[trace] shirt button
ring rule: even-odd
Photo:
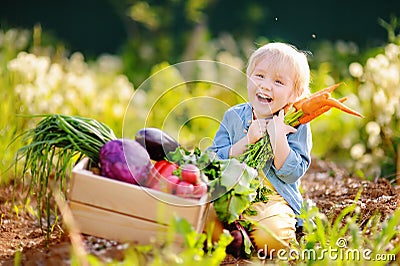
[[[250,120],[246,121],[249,123],[247,124],[251,124],[252,121]]]
[[[245,129],[244,128],[243,133],[247,133],[247,130]]]

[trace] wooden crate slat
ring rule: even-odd
[[[120,241],[133,241],[139,244],[149,244],[154,239],[164,241],[168,228],[164,225],[159,224],[136,218],[120,214],[71,201],[69,204],[74,218],[78,226],[79,230],[83,233],[99,237]]]

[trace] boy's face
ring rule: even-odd
[[[257,118],[266,118],[283,108],[287,103],[295,101],[294,84],[294,74],[289,66],[281,65],[279,68],[272,64],[271,63],[269,56],[265,56],[256,64],[254,69],[248,78],[247,83],[248,99],[252,106]]]

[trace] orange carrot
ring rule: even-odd
[[[361,117],[365,117],[363,115],[355,111],[343,104],[339,101],[336,99],[332,98],[328,98],[325,102],[325,106],[326,105],[337,108],[338,109],[353,115]]]
[[[289,112],[288,111],[293,107],[293,104],[289,103],[291,104],[287,104],[287,105],[283,107],[284,111],[285,114]]]
[[[314,113],[321,108],[326,105],[325,103],[330,96],[331,95],[327,92],[314,96],[314,95],[308,99],[302,104],[301,108],[304,114],[312,114]]]
[[[299,100],[293,104],[293,107],[297,110],[303,109],[302,108],[303,103],[322,94],[324,94],[328,93],[329,97],[331,95],[329,94],[333,91],[343,83],[338,83],[333,85],[316,92],[311,95],[312,96],[305,97]]]
[[[304,124],[309,122],[319,116],[328,111],[332,108],[332,106],[326,105],[311,114],[306,114],[299,118],[299,122],[300,124]],[[338,101],[342,103],[343,102],[347,100],[347,99],[348,98],[344,97],[338,100]]]
[[[305,114],[300,118],[299,119],[300,124],[304,124],[309,122],[319,116],[328,111],[333,107],[330,106],[324,106],[322,107],[314,112],[315,113],[309,114]]]
[[[302,104],[310,98],[308,97],[304,97],[306,98],[303,98],[294,103],[293,106],[296,110],[301,110]]]

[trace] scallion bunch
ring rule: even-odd
[[[88,157],[94,164],[98,164],[99,160],[99,153],[102,146],[109,141],[117,138],[110,127],[100,122],[90,118],[57,114],[47,114],[28,116],[31,118],[42,118],[35,128],[29,129],[23,132],[20,136],[27,145],[18,150],[16,158],[16,165],[19,161],[23,161],[22,172],[22,179],[29,175],[30,179],[28,191],[29,196],[33,191],[37,197],[38,211],[38,216],[41,217],[43,210],[47,215],[47,226],[49,229],[50,223],[50,202],[52,195],[52,187],[55,183],[60,187],[60,191],[65,191],[65,180],[74,163],[74,158],[78,159],[84,156]],[[42,222],[40,218],[39,220],[42,227]]]

